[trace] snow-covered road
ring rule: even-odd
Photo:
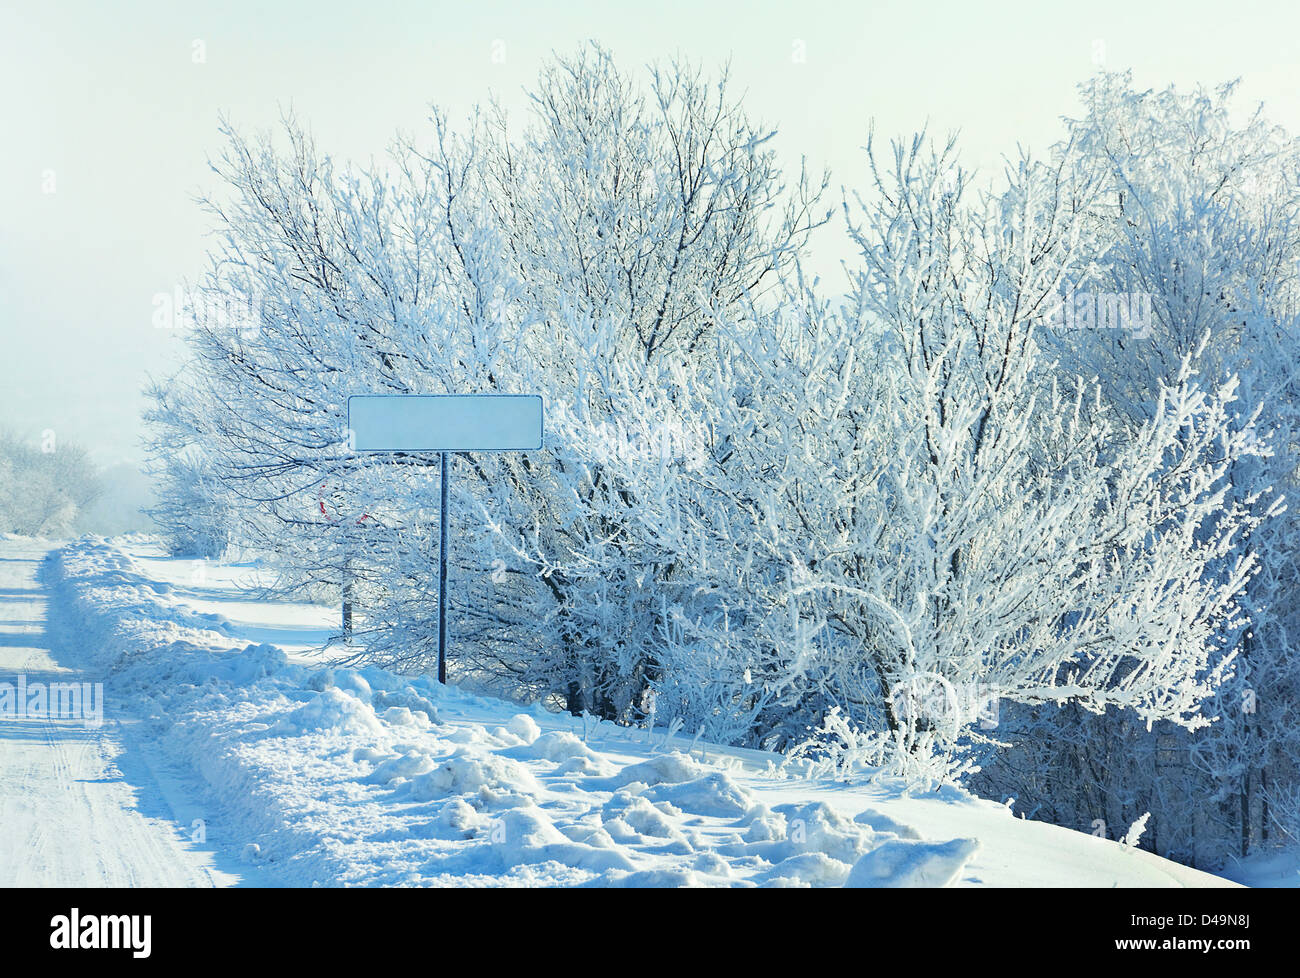
[[[93,712],[104,704],[93,694],[84,701],[78,717],[49,718],[49,703],[37,699],[54,684],[82,683],[83,676],[60,665],[47,634],[46,599],[37,576],[48,547],[34,541],[0,539],[0,685],[0,720],[0,886],[135,887],[230,885],[239,879],[215,866],[212,855],[181,834],[194,820],[179,821],[176,809],[186,808],[177,783],[159,772],[146,747],[132,741],[132,719],[107,713],[97,728]]]

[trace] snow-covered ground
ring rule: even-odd
[[[250,600],[242,589],[254,570],[166,559],[142,537],[115,541],[86,540],[52,552],[38,587],[34,573],[47,548],[27,540],[0,540],[0,682],[54,674],[105,683],[105,723],[93,732],[71,721],[0,721],[0,884],[573,885],[705,885],[1216,886],[1229,882],[1108,841],[1015,817],[1005,807],[951,789],[912,798],[896,783],[852,786],[781,773],[779,757],[551,714],[372,669],[329,668],[317,650],[337,628],[337,609]]]

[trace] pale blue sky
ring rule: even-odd
[[[241,126],[268,126],[289,101],[334,156],[364,158],[381,154],[395,130],[421,127],[434,101],[459,116],[494,91],[512,106],[547,54],[597,38],[629,69],[679,53],[713,66],[728,59],[751,114],[779,127],[781,152],[832,168],[833,186],[861,184],[860,148],[870,118],[884,135],[910,131],[928,121],[934,130],[962,129],[965,159],[988,172],[1020,143],[1039,150],[1059,135],[1059,117],[1076,109],[1075,85],[1091,73],[1102,41],[1107,68],[1132,68],[1140,85],[1216,83],[1241,75],[1243,101],[1263,101],[1274,120],[1300,132],[1300,17],[1292,3],[1114,2],[1062,5],[1033,2],[657,2],[452,3],[434,2],[126,2],[118,4],[0,0],[0,425],[34,437],[44,428],[85,444],[105,463],[138,458],[140,388],[145,370],[161,371],[175,354],[176,335],[152,328],[153,297],[201,271],[205,222],[191,197],[210,183],[204,160],[218,149],[215,117],[224,110]],[[832,274],[846,252],[837,231],[819,240],[816,270]],[[497,41],[504,43],[504,64],[490,57]],[[195,41],[202,41],[206,61],[194,64]],[[807,55],[803,64],[791,59],[798,41]]]

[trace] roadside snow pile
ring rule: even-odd
[[[52,555],[45,571],[58,638],[68,662],[104,679],[110,710],[141,718],[169,758],[199,775],[210,810],[208,843],[240,856],[289,885],[939,886],[982,881],[974,872],[981,842],[948,832],[928,842],[916,828],[878,810],[883,792],[775,777],[772,756],[705,746],[711,757],[676,749],[665,734],[597,726],[601,738],[589,740],[581,720],[473,696],[424,678],[412,680],[376,669],[321,668],[264,644],[239,647],[222,616],[196,614],[170,586],[148,580],[132,557],[103,541],[86,539]],[[1020,828],[1004,808],[953,792],[926,805]],[[1053,828],[1097,847],[1113,845]]]
[[[172,586],[147,580],[130,557],[105,543],[83,542],[52,553],[43,573],[61,613],[51,616],[50,627],[54,641],[65,646],[75,645],[83,654],[83,665],[98,671],[129,671],[138,660],[147,660],[150,668],[156,666],[159,648],[181,645],[210,651],[229,645],[228,630],[217,615],[200,615],[171,597]]]

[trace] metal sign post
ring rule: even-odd
[[[538,395],[490,394],[486,395],[355,395],[348,399],[348,423],[353,447],[359,452],[438,452],[440,460],[439,626],[438,682],[446,683],[447,593],[447,571],[450,467],[454,453],[473,451],[529,451],[543,448],[543,399]]]
[[[448,557],[448,516],[449,466],[451,455],[443,451],[440,455],[440,534],[439,557],[439,622],[438,645],[438,680],[440,684],[446,684],[446,592]]]

